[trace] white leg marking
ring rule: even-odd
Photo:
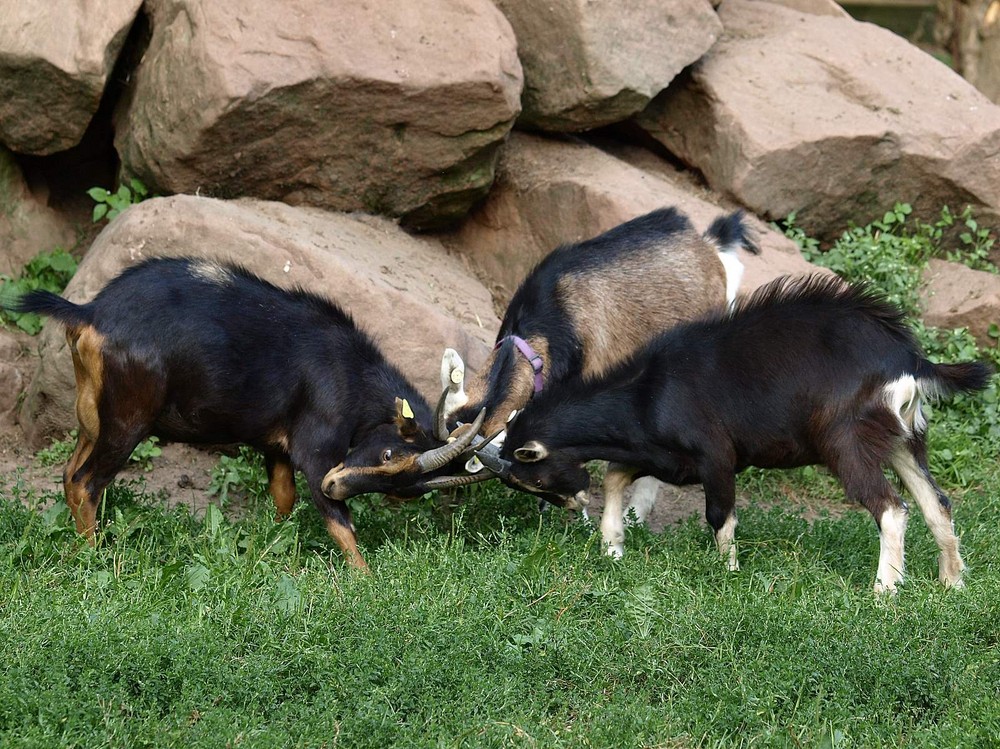
[[[885,511],[880,520],[880,555],[874,589],[876,593],[891,593],[895,592],[897,584],[902,581],[904,568],[904,542],[907,517],[907,511],[904,505],[899,507],[892,507]]]
[[[617,464],[609,464],[603,485],[604,493],[604,505],[601,521],[602,538],[609,556],[620,558],[624,553],[624,531],[623,512],[625,491],[632,481],[632,473],[629,469]]]
[[[661,483],[656,479],[650,476],[645,476],[634,481],[632,485],[631,497],[625,512],[626,521],[638,524],[644,523],[657,500]],[[630,509],[634,515],[634,522],[627,517]]]
[[[740,569],[737,557],[737,550],[735,540],[735,529],[737,525],[737,521],[735,513],[731,513],[722,526],[715,535],[716,543],[720,554],[726,561],[728,570],[734,572]]]
[[[735,249],[732,251],[722,251],[718,253],[719,258],[724,268],[726,279],[726,293],[727,305],[731,308],[734,304],[744,271],[744,266],[735,253]]]
[[[953,522],[940,503],[938,493],[909,450],[901,445],[896,449],[891,457],[892,467],[917,503],[940,549],[939,564],[939,581],[949,587],[963,587],[962,575],[965,565],[959,553],[959,541],[954,531]]]

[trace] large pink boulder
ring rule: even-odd
[[[522,74],[513,33],[504,16],[487,0],[423,0],[417,4],[382,0],[363,3],[305,0],[292,4],[253,0],[234,4],[204,0],[149,0],[153,36],[135,75],[127,102],[118,113],[116,142],[126,173],[142,178],[155,192],[194,193],[223,197],[250,196],[291,203],[404,217],[412,226],[427,227],[455,220],[490,188],[499,147],[520,109]]]
[[[699,58],[716,41],[722,27],[708,0],[631,0],[625,13],[617,3],[582,0],[552,0],[542,3],[531,0],[495,0],[514,28],[518,43],[518,53],[524,67],[525,83],[520,124],[530,128],[554,131],[582,131],[624,120],[643,109],[652,97],[661,92],[682,69]]]
[[[890,31],[842,17],[804,13],[772,3],[728,0],[718,9],[726,31],[716,45],[692,67],[689,75],[656,98],[638,119],[639,124],[683,161],[701,171],[714,190],[732,196],[765,218],[777,219],[797,210],[799,223],[811,233],[829,236],[840,232],[851,221],[864,224],[900,201],[910,202],[923,217],[936,217],[944,204],[957,211],[970,203],[986,225],[1000,223],[1000,109],[947,67]]]
[[[98,108],[107,81],[143,0],[45,0],[41,2],[5,2],[0,18],[0,142],[21,154],[46,155],[67,149],[78,143]]]

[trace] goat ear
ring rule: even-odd
[[[419,430],[413,410],[407,400],[397,397],[395,399],[396,415],[394,420],[401,436],[405,438],[410,438],[415,436]]]
[[[548,456],[549,452],[547,448],[542,444],[536,441],[531,441],[520,447],[514,450],[515,457],[519,462],[526,463],[538,462],[543,460]]]
[[[457,351],[451,348],[446,348],[441,362],[441,385],[443,393],[440,412],[441,418],[446,421],[457,411],[468,403],[469,399],[464,390],[465,364]]]

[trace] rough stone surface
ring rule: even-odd
[[[487,191],[493,180],[497,151],[520,109],[522,73],[510,24],[488,0],[423,0],[417,4],[380,0],[368,3],[250,0],[236,4],[199,0],[151,0],[152,37],[135,77],[129,102],[119,111],[116,142],[125,170],[144,179],[155,191],[199,193],[223,197],[249,196],[292,203],[405,217],[413,226],[426,227],[456,219]]]
[[[40,252],[50,251],[58,247],[69,250],[75,241],[75,234],[69,222],[59,214],[46,207],[44,203],[29,190],[11,153],[0,146],[0,275],[18,276],[23,265]]]
[[[16,337],[6,331],[0,330],[0,422],[6,423],[12,418],[14,410],[23,387],[23,376],[19,367],[15,363],[21,356],[21,347]]]
[[[582,131],[624,120],[641,110],[653,96],[662,91],[681,70],[699,58],[721,34],[721,25],[708,0],[641,0],[630,2],[626,13],[618,2],[581,0],[557,0],[541,3],[530,0],[495,0],[514,28],[525,78],[520,125],[550,131]]]
[[[139,9],[142,0],[47,0],[43,2],[6,2],[0,18],[0,141],[19,153],[43,155],[64,150],[78,143],[97,109],[107,80]]]
[[[127,210],[104,230],[87,253],[64,296],[78,302],[89,300],[125,267],[148,257],[184,255],[239,262],[265,279],[285,287],[300,286],[330,297],[349,311],[360,326],[374,336],[387,358],[401,368],[432,402],[439,393],[439,361],[444,347],[453,346],[474,366],[482,366],[499,323],[492,314],[489,294],[478,282],[449,259],[440,244],[431,239],[414,239],[387,219],[340,214],[255,200],[223,201],[192,196],[152,199]],[[61,326],[47,324],[39,340],[40,362],[19,415],[29,439],[36,444],[44,437],[74,426],[72,366]]]
[[[767,0],[774,4],[784,6],[802,13],[817,15],[835,16],[841,18],[850,18],[850,14],[841,7],[841,5],[833,0]]]
[[[889,31],[845,18],[805,14],[772,3],[730,0],[719,7],[726,33],[710,51],[638,117],[639,124],[681,159],[701,170],[712,188],[732,196],[758,214],[777,219],[797,210],[799,223],[810,232],[825,236],[842,230],[850,221],[864,223],[902,199],[912,203],[919,214],[932,218],[946,203],[956,209],[971,203],[987,226],[1000,218],[1000,110],[954,72]]]
[[[967,327],[981,345],[993,347],[997,340],[989,335],[990,325],[1000,325],[1000,275],[970,269],[964,265],[938,260],[931,260],[924,277],[925,286],[922,293],[924,308],[922,318],[929,325],[949,329],[961,327]]]
[[[699,230],[705,230],[716,216],[735,210],[712,202],[710,194],[695,187],[656,157],[637,149],[623,149],[622,157],[643,165],[642,169],[584,142],[555,140],[522,133],[513,133],[505,153],[498,181],[488,200],[474,212],[460,230],[446,240],[450,247],[468,261],[479,277],[489,284],[498,310],[502,310],[522,279],[547,253],[560,244],[585,240],[632,218],[664,206],[676,206],[688,216]],[[819,271],[803,259],[794,244],[750,216],[750,223],[757,230],[762,250],[761,256],[739,255],[747,268],[742,288],[751,289],[779,275]]]

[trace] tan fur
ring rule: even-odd
[[[516,365],[511,387],[508,391],[505,399],[487,418],[481,430],[481,434],[493,434],[504,427],[512,411],[524,408],[530,400],[534,392],[534,371],[530,362],[518,352]],[[477,374],[471,379],[466,380],[470,403],[480,404],[484,402],[486,393],[486,375],[490,370],[498,352],[494,351],[484,366],[481,374]],[[549,348],[546,338],[535,336],[525,340],[544,362],[549,362]],[[547,373],[543,366],[543,382],[548,382]]]
[[[357,546],[355,534],[352,530],[327,517],[326,522],[328,533],[341,549],[348,564],[356,568],[367,572],[369,569]]]
[[[603,486],[605,502],[601,520],[602,537],[606,547],[606,551],[610,556],[619,557],[623,556],[624,529],[623,514],[625,491],[632,482],[637,469],[618,463],[609,463]]]
[[[76,410],[81,432],[92,442],[96,440],[100,431],[98,407],[103,381],[103,362],[101,353],[105,339],[93,328],[88,326],[81,329],[67,329],[67,338],[72,354],[76,384]]]
[[[282,520],[290,514],[296,499],[296,492],[293,468],[289,459],[276,459],[271,469],[269,484],[269,491],[272,496],[276,510],[276,520]]]
[[[86,537],[90,546],[95,544],[96,516],[97,502],[91,502],[84,487],[90,478],[89,474],[82,476],[79,481],[74,481],[73,477],[92,452],[94,444],[81,429],[74,452],[64,470],[63,476],[64,494],[68,505],[75,522],[78,533]]]
[[[648,257],[634,257],[614,267],[604,267],[594,272],[579,273],[562,278],[557,292],[580,338],[584,355],[583,376],[598,377],[631,354],[658,333],[678,323],[724,307],[726,285],[725,272],[715,247],[691,230],[670,245],[648,247],[648,252],[658,253],[659,263],[651,263]],[[650,269],[658,264],[663,270],[662,283],[650,283]],[[622,298],[621,289],[629,289],[629,295]]]
[[[94,328],[87,326],[82,328],[69,328],[66,333],[73,360],[76,385],[76,409],[79,425],[79,432],[76,448],[64,470],[63,479],[65,497],[75,522],[78,532],[86,537],[92,546],[95,542],[96,519],[98,498],[89,496],[85,488],[91,477],[87,475],[76,477],[77,472],[89,457],[100,432],[99,405],[103,381],[103,361],[101,353],[105,340]]]
[[[273,445],[280,448],[283,452],[288,453],[289,451],[289,441],[287,433],[283,430],[279,429],[269,436],[267,440],[268,444]]]

